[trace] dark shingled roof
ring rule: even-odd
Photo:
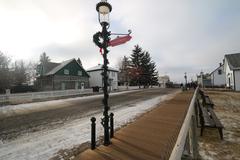
[[[227,59],[230,69],[235,70],[239,70],[240,68],[240,53],[234,53],[236,54],[231,54],[225,55],[226,60]]]
[[[46,62],[44,65],[44,73],[42,73],[43,76],[47,76],[56,74],[57,72],[58,71],[73,61],[76,61],[76,62],[85,73],[89,76],[89,75],[84,68],[73,58],[72,59],[64,61],[62,63]],[[42,64],[38,65],[41,66],[41,65]]]
[[[61,69],[74,60],[76,60],[74,58],[69,60],[63,61],[63,62],[58,64],[58,65],[54,67],[47,73],[45,74],[48,75],[52,75],[56,73]]]
[[[45,73],[43,74],[46,74],[52,70],[54,68],[61,64],[62,63],[58,63],[49,62],[45,63]]]

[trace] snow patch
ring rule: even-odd
[[[65,124],[63,126],[56,129],[48,130],[41,131],[33,133],[29,133],[28,135],[22,136],[17,139],[13,141],[2,143],[0,149],[0,159],[8,160],[12,160],[16,159],[21,160],[31,160],[35,159],[40,160],[45,160],[50,158],[54,156],[59,150],[63,149],[72,148],[85,142],[90,141],[90,117],[85,117]],[[170,99],[175,96],[177,92],[172,94],[160,96],[152,99],[140,102],[130,106],[115,107],[110,111],[115,113],[115,128],[118,128],[126,124],[135,119],[135,118],[157,106],[161,102],[165,100]],[[96,123],[97,137],[102,136],[103,134],[103,128],[100,123],[101,118],[103,114],[94,114],[90,116],[95,116],[97,120]],[[35,103],[34,107],[28,104],[24,105],[17,105],[14,110],[9,110],[19,114],[21,110],[28,109],[30,110],[35,107],[40,103]],[[84,99],[93,97],[97,96],[92,96],[90,97],[79,97]],[[58,103],[59,100],[51,102],[54,103]],[[3,114],[4,109],[0,110]],[[50,103],[48,102],[39,102],[42,103]],[[97,95],[100,97],[101,95]]]

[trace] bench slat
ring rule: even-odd
[[[207,109],[201,106],[199,107],[201,108],[203,115],[204,121],[204,125],[210,127],[214,127],[215,125],[215,124],[212,119],[211,119]]]
[[[212,110],[214,109],[209,108],[208,110],[210,113],[212,117],[212,118],[214,121],[217,128],[223,128],[223,126],[219,119],[217,117],[214,111]]]

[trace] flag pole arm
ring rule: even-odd
[[[118,33],[109,33],[112,35],[129,35],[133,32],[130,30],[128,30],[128,34]]]

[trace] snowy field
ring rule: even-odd
[[[97,136],[99,137],[103,135],[103,128],[100,123],[100,121],[102,114],[92,113],[91,117],[86,117],[69,122],[65,124],[61,127],[55,129],[49,130],[40,131],[23,135],[12,141],[2,142],[0,139],[0,160],[46,160],[57,156],[58,151],[73,148],[89,141],[90,141],[90,119],[93,115],[97,120]],[[164,95],[151,99],[126,106],[117,107],[112,105],[110,112],[114,112],[115,123],[114,121],[115,128],[119,128],[134,120],[135,118],[157,106],[161,102],[168,99],[171,99],[178,92],[167,95]],[[12,108],[8,106],[0,108],[1,116],[13,116],[17,114],[23,114],[33,112],[35,112],[35,110],[27,104],[23,105],[17,105]],[[57,100],[52,103],[57,103],[60,101],[68,101],[66,100]],[[89,97],[79,97],[82,98],[90,98],[95,96],[91,96]],[[45,108],[38,108],[39,111]],[[121,93],[114,93],[117,94],[123,94]],[[37,108],[37,102],[35,108]],[[47,103],[45,102],[39,102],[42,103]]]

